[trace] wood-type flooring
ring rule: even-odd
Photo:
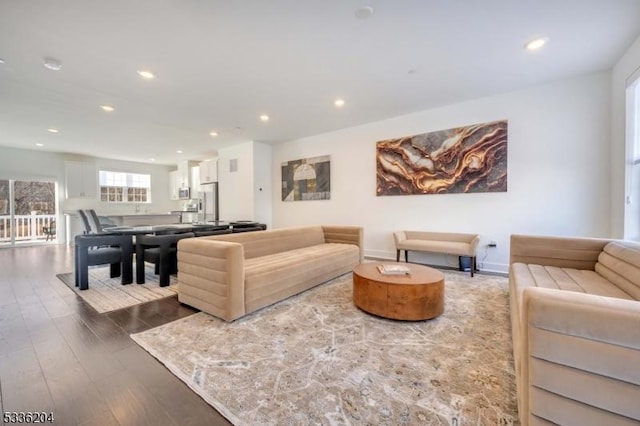
[[[73,249],[64,244],[0,249],[0,408],[4,412],[43,412],[52,414],[56,425],[226,425],[231,424],[155,359],[132,341],[129,335],[190,315],[196,311],[180,303],[173,297],[100,315],[56,278],[56,274],[73,271]]]

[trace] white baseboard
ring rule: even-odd
[[[364,252],[365,257],[370,258],[384,260],[394,260],[395,262],[396,257],[396,253],[382,250],[366,250],[365,248],[365,254]]]
[[[371,259],[395,261],[396,259],[396,254],[397,253],[383,250],[377,250],[365,249],[365,258]],[[508,274],[509,269],[509,265],[505,264],[483,262],[482,265],[478,265],[478,269],[481,271],[493,273]],[[428,262],[431,264],[438,266],[452,267],[451,263],[441,264],[441,262]],[[401,260],[405,259],[401,253]],[[422,259],[418,259],[419,262]]]
[[[508,274],[509,270],[509,265],[503,264],[494,263],[490,263],[484,262],[481,268],[479,268],[481,271],[499,273],[504,274]]]

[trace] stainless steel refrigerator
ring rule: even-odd
[[[211,183],[201,184],[199,196],[201,200],[201,205],[199,213],[201,214],[202,220],[204,222],[219,221],[218,191],[218,183],[216,182]]]

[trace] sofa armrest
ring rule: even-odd
[[[479,235],[475,235],[469,244],[470,246],[470,253],[472,253],[474,257],[475,256],[477,255],[477,248],[479,244],[480,240],[480,236]]]
[[[242,244],[234,242],[220,241],[206,237],[186,239],[179,241],[177,250],[178,264],[179,301],[226,320],[231,321],[245,314],[244,287],[244,250]]]
[[[364,259],[363,236],[363,228],[354,226],[327,226],[323,225],[322,227],[324,235],[325,242],[330,243],[340,243],[357,245],[360,253],[360,263],[363,263]]]
[[[517,263],[536,264],[546,266],[551,266],[571,268],[586,270],[594,270],[599,255],[607,244],[614,240],[606,239],[567,237],[512,235],[510,247],[510,264]]]
[[[640,371],[637,367],[640,363],[640,302],[566,291],[538,288],[527,288],[523,294],[522,321],[523,326],[521,364],[522,395],[519,395],[523,424],[529,424],[534,417],[540,417],[557,424],[616,424],[625,419],[640,420]]]
[[[393,234],[396,249],[398,249],[400,243],[405,240],[407,239],[405,231],[395,231]]]

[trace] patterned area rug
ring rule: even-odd
[[[446,299],[445,313],[432,321],[402,322],[379,318],[361,311],[353,305],[351,273],[231,323],[201,313],[131,336],[140,345],[155,357],[234,424],[243,425],[321,424],[334,425],[518,425],[508,309],[507,278],[481,275],[472,278],[462,273],[445,271]]]
[[[145,269],[145,284],[140,285],[135,283],[135,265],[133,271],[134,283],[122,286],[120,278],[109,278],[110,272],[109,266],[89,269],[89,289],[80,291],[75,285],[75,278],[74,273],[63,273],[56,276],[100,313],[104,313],[159,299],[176,295],[178,290],[176,276],[171,276],[170,285],[166,287],[159,287],[159,278],[154,273],[154,267],[147,265]]]

